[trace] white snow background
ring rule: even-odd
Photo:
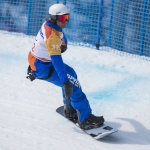
[[[55,86],[50,83],[44,81],[38,80],[31,82],[26,79],[26,72],[28,65],[27,59],[28,53],[33,45],[34,39],[26,36],[24,37],[15,35],[0,33],[0,150],[78,150],[110,150],[150,150],[150,62],[139,58],[122,56],[116,54],[112,52],[94,50],[90,48],[69,45],[67,51],[62,55],[64,62],[73,67],[76,71],[83,90],[88,98],[94,114],[97,115],[103,115],[107,123],[119,130],[118,132],[97,141],[89,136],[73,124],[58,114],[56,112],[56,108],[63,105],[61,92],[60,88]]]

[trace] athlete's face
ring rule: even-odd
[[[61,28],[65,28],[67,23],[67,21],[63,22],[59,22],[57,19],[57,25]]]

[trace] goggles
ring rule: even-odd
[[[69,20],[69,14],[66,14],[58,16],[58,21],[63,23]]]

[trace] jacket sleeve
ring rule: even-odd
[[[56,71],[57,72],[61,82],[66,82],[70,79],[68,79],[66,71],[65,66],[62,59],[61,55],[56,55],[58,56],[54,55],[50,57],[52,58],[51,59],[54,67]]]
[[[46,41],[46,46],[48,50],[48,52],[51,58],[52,62],[53,65],[56,71],[57,72],[61,82],[65,82],[69,80],[67,76],[67,75],[64,63],[63,62],[61,55],[61,48],[60,50],[61,41],[60,37],[56,35],[53,35],[49,37]]]

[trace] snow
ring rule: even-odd
[[[98,141],[93,139],[63,117],[56,113],[56,108],[62,105],[61,89],[47,82],[39,80],[36,80],[32,82],[26,79],[26,71],[28,66],[27,55],[33,44],[34,38],[26,36],[20,36],[9,34],[0,33],[0,105],[0,150],[47,150],[51,149],[56,150],[115,150],[119,149],[124,150],[150,150],[150,115],[149,111],[150,107],[150,62],[136,57],[129,57],[125,55],[118,55],[112,52],[94,50],[90,48],[69,45],[67,51],[63,55],[64,62],[70,65],[76,70],[78,77],[83,89],[87,96],[91,105],[94,115],[103,115],[107,123],[118,129],[119,131]]]

